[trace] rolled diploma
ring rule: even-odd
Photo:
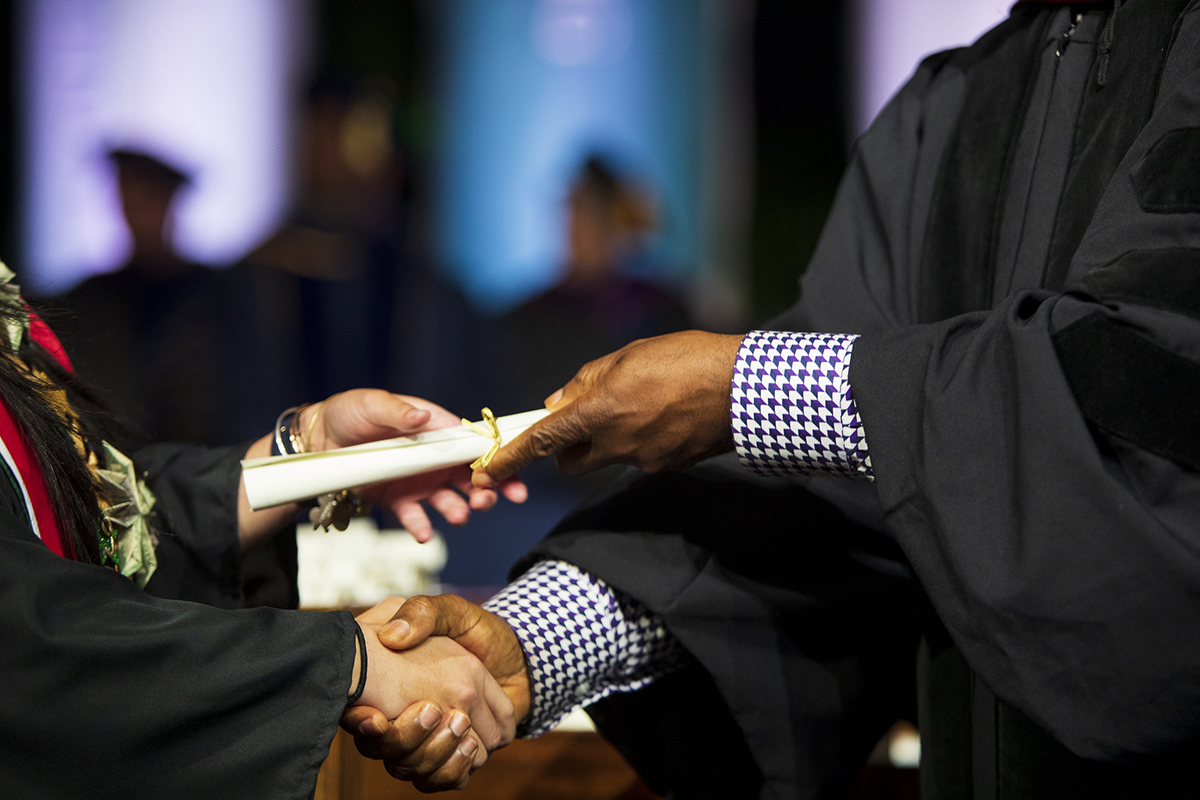
[[[461,426],[334,450],[312,453],[243,460],[243,480],[251,508],[255,510],[308,499],[327,493],[473,462],[491,448],[492,440],[465,426]],[[545,409],[496,418],[502,443],[506,444],[551,412]]]

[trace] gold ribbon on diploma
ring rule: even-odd
[[[496,418],[490,408],[484,407],[482,411],[483,421],[487,426],[486,428],[478,423],[462,418],[462,424],[476,433],[492,440],[492,444],[489,450],[483,455],[470,464],[470,469],[474,470],[488,467],[491,461],[502,445],[501,435]]]

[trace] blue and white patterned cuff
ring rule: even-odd
[[[738,354],[731,389],[731,424],[736,451],[745,467],[766,474],[828,474],[874,480],[866,439],[848,378],[855,335],[754,331],[745,336]]]
[[[512,626],[524,650],[531,678],[532,703],[530,713],[519,729],[520,736],[533,737],[550,730],[576,706],[590,704],[616,691],[636,691],[682,665],[685,651],[666,629],[661,619],[596,577],[568,563],[548,560],[540,562],[483,605]]]

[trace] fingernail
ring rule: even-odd
[[[473,755],[477,748],[477,743],[473,737],[464,741],[460,744],[459,751],[464,757],[469,758]]]
[[[410,624],[404,620],[397,620],[390,622],[381,628],[379,634],[382,637],[386,637],[398,640],[402,640],[407,637],[410,631]]]
[[[358,732],[363,735],[378,735],[378,729],[373,718],[369,718],[360,723]]]
[[[433,728],[442,717],[438,708],[432,704],[428,704],[421,711],[419,717],[419,722],[422,727],[427,730]]]
[[[406,420],[411,424],[419,424],[424,421],[424,414],[421,410],[413,409],[406,413]]]
[[[450,731],[457,737],[463,737],[470,727],[468,718],[465,714],[457,713],[453,715],[449,725]]]

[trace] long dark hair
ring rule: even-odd
[[[102,560],[98,537],[101,520],[99,479],[87,463],[88,454],[98,453],[102,438],[111,427],[110,416],[96,392],[58,362],[46,349],[26,334],[15,356],[7,341],[0,343],[0,393],[17,426],[24,434],[43,475],[55,515],[71,557],[79,561],[99,564]],[[26,312],[9,304],[0,303],[0,321],[24,323]],[[73,414],[65,416],[55,395],[62,390]],[[84,442],[84,454],[77,449],[74,434]]]

